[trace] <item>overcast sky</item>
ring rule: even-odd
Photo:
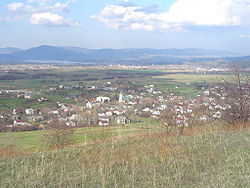
[[[245,54],[250,54],[250,0],[132,0],[128,1],[110,0],[6,0],[0,0],[0,47],[12,46],[11,47],[27,48],[44,44],[59,46],[76,46],[88,48],[200,48],[228,50]]]

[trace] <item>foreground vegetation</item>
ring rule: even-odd
[[[0,177],[1,187],[197,187],[248,187],[250,184],[250,143],[249,139],[250,135],[250,130],[248,129],[233,131],[219,131],[218,128],[209,127],[200,129],[188,129],[183,136],[176,135],[168,136],[163,132],[159,133],[149,130],[143,133],[129,134],[125,138],[118,134],[108,141],[84,145],[80,145],[58,151],[42,152],[38,152],[20,157],[3,159],[0,162]]]

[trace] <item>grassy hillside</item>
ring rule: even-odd
[[[166,134],[153,131],[145,128],[144,132],[129,134],[124,138],[120,134],[92,144],[74,146],[60,151],[42,152],[38,152],[20,157],[4,159],[0,160],[0,177],[1,187],[90,187],[177,187],[193,187],[197,188],[212,187],[223,187],[227,188],[234,187],[249,187],[250,183],[250,130],[224,131],[215,131],[210,128],[202,131],[189,131],[183,136],[177,136],[167,137]]]

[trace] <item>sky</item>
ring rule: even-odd
[[[41,45],[68,46],[77,46],[85,48],[183,48],[200,48],[224,50],[246,54],[250,54],[250,0],[0,0],[0,47],[16,47],[24,49]]]

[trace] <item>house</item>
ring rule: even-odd
[[[26,99],[31,99],[31,95],[29,95],[25,94],[24,97]]]
[[[127,103],[130,105],[137,105],[137,101],[136,100],[132,100]]]
[[[107,115],[105,113],[101,112],[102,113],[98,113],[98,117],[105,117]]]
[[[12,114],[15,115],[22,114],[23,112],[24,111],[20,108],[15,108],[17,109],[13,109]]]
[[[114,114],[116,114],[118,116],[123,114],[125,112],[122,110],[114,110]]]
[[[145,108],[141,111],[146,112],[150,112],[152,110],[148,107]]]
[[[48,114],[53,115],[59,115],[59,111],[57,110],[51,110],[53,111],[49,111]]]
[[[66,126],[73,127],[77,126],[76,125],[76,123],[72,121],[68,121],[67,123],[66,121]]]
[[[222,117],[222,113],[219,111],[218,111],[212,115],[214,116],[212,117],[220,119]]]
[[[23,120],[15,120],[14,122],[14,126],[25,126],[30,124],[27,123]]]
[[[161,112],[160,114],[160,111],[153,111],[153,113],[151,114],[155,115],[160,116]]]
[[[153,111],[152,115],[150,116],[153,118],[158,119],[159,118],[161,114],[160,111]]]
[[[132,123],[131,122],[131,121],[124,116],[119,116],[115,118],[115,123],[119,125],[122,124]]]
[[[92,104],[88,101],[86,105],[86,108],[91,109],[92,108]]]
[[[178,115],[176,119],[176,122],[177,126],[188,126],[189,125],[187,121],[188,119],[183,115]]]
[[[109,124],[109,119],[107,118],[103,118],[99,119],[98,125],[101,126],[108,126]]]
[[[43,97],[36,100],[39,102],[46,102],[50,101],[46,98]]]
[[[96,101],[101,103],[110,102],[110,98],[108,97],[100,97],[102,96],[98,97],[97,96]]]
[[[25,110],[25,114],[29,116],[33,115],[37,112],[35,111],[37,110],[30,108]]]
[[[108,111],[104,114],[106,114],[106,116],[111,117],[113,115],[113,111]]]
[[[18,93],[17,98],[24,98],[24,95],[23,94],[19,94]]]
[[[74,114],[68,119],[71,121],[77,121],[83,118],[79,115],[75,114]]]

